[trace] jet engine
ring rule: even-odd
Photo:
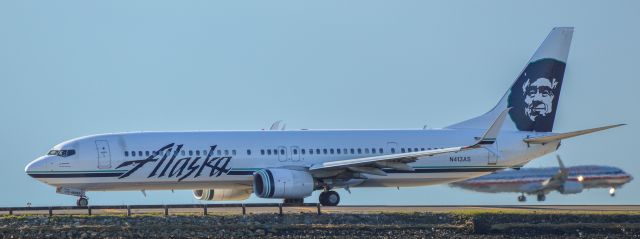
[[[311,195],[315,188],[315,184],[312,176],[309,172],[287,169],[274,168],[270,169],[264,169],[257,171],[253,174],[253,190],[258,197],[263,198],[304,198]]]
[[[251,189],[199,189],[197,190],[193,190],[193,194],[195,198],[199,200],[214,201],[239,201],[244,200],[250,197],[251,193]]]
[[[563,183],[558,190],[560,193],[565,194],[574,194],[579,193],[583,191],[583,187],[581,183],[577,182],[569,181],[567,181]]]

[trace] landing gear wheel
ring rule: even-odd
[[[537,201],[545,201],[546,197],[544,194],[538,194],[537,197]]]
[[[338,193],[334,191],[325,191],[321,193],[319,197],[320,204],[324,206],[336,206],[338,205],[340,201],[340,197]]]
[[[85,197],[81,197],[79,198],[78,198],[77,202],[77,206],[80,207],[87,207],[88,205],[88,199]]]
[[[526,202],[526,196],[522,195],[521,195],[519,196],[518,196],[517,200],[520,202]]]

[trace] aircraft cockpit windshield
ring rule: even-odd
[[[49,155],[53,155],[62,157],[66,157],[74,155],[77,152],[74,150],[51,150],[46,154]]]

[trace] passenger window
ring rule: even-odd
[[[341,149],[337,149],[337,154],[341,154]]]
[[[313,149],[309,149],[309,154],[312,155],[313,155],[313,151],[314,153]]]
[[[251,155],[251,150],[248,149],[247,151],[247,155]]]
[[[208,154],[207,150],[203,150],[202,152],[203,156],[205,155],[209,155]]]
[[[196,152],[196,156],[199,156],[200,155],[200,151],[198,150],[194,151]]]
[[[293,154],[296,155],[297,155],[297,149],[293,149]]]
[[[381,154],[385,153],[383,151],[383,148],[379,148],[379,153]]]
[[[142,151],[138,151],[138,155],[141,156],[143,156]]]
[[[419,151],[418,148],[414,148],[414,152],[418,152]]]
[[[401,148],[401,153],[405,153],[405,148]]]
[[[269,148],[267,151],[268,156],[269,155],[271,155],[271,150]]]
[[[425,148],[421,148],[421,151],[425,151]]]
[[[304,155],[305,155],[305,149],[301,149],[301,154]]]
[[[187,155],[185,154],[185,150],[181,150],[182,157],[183,156]]]
[[[124,155],[125,155],[125,157],[128,157],[129,156],[129,152],[128,151],[124,151]],[[52,155],[49,153],[49,155]],[[51,151],[50,151],[51,152]]]
[[[412,152],[412,149],[411,148],[407,148],[407,152]]]
[[[374,154],[376,154],[376,149],[374,147],[372,150],[373,155]]]
[[[320,149],[316,149],[316,154],[321,154]]]
[[[191,150],[189,150],[189,156],[193,156],[193,151]]]
[[[326,154],[327,154],[327,149],[325,149],[327,148],[323,149],[323,153]]]
[[[265,154],[265,150],[263,149],[260,150],[262,156],[263,155]]]
[[[236,150],[232,150],[232,155],[236,155]]]
[[[217,155],[220,155],[218,156],[222,155],[222,151],[221,150],[217,150]]]
[[[276,149],[274,149],[274,155],[278,155],[278,150]]]
[[[135,157],[136,155],[136,151],[132,151],[132,157]]]
[[[225,156],[229,155],[229,150],[224,150],[224,154]]]
[[[369,148],[365,148],[365,154],[369,154]]]
[[[355,152],[354,148],[351,148],[350,151],[351,154],[355,154]]]
[[[361,148],[358,148],[357,150],[358,154],[362,154],[362,152]]]
[[[281,155],[286,155],[285,150],[283,149],[281,149],[280,152]]]
[[[394,154],[395,154],[395,148],[391,148],[391,153]]]
[[[334,154],[334,149],[332,149],[334,148],[330,149],[330,154]]]
[[[149,151],[145,151],[145,156],[149,156],[149,154],[150,156]]]

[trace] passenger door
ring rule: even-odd
[[[98,168],[103,169],[111,168],[111,163],[110,148],[107,140],[96,140],[95,142],[97,151],[98,159]]]

